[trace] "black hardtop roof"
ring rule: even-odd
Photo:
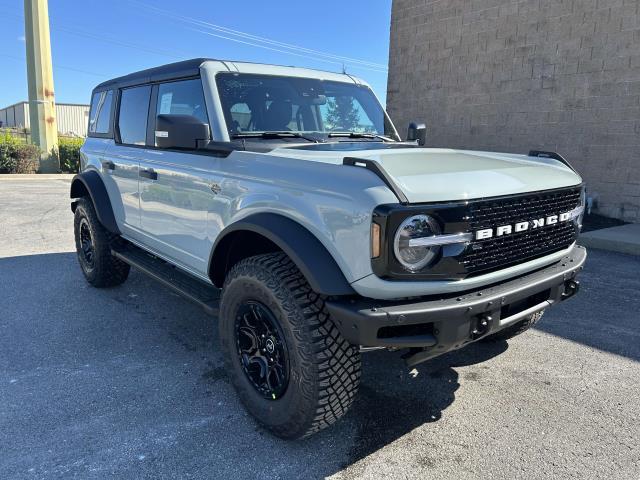
[[[199,69],[202,64],[207,61],[214,60],[209,58],[196,58],[168,64],[136,72],[109,80],[99,84],[93,90],[98,91],[114,88],[119,88],[147,83],[186,77],[196,76],[200,73]]]
[[[200,67],[204,62],[211,61],[221,62],[229,71],[233,71],[226,63],[232,64],[236,63],[262,65],[267,65],[259,63],[243,61],[239,62],[231,60],[224,60],[201,57],[163,65],[156,67],[139,71],[109,80],[101,83],[94,88],[92,92],[97,92],[110,89],[122,88],[154,82],[158,82],[196,76],[200,74]],[[355,82],[354,77],[347,74],[345,75]],[[279,67],[287,67],[283,65],[276,65]],[[297,68],[290,65],[289,68]],[[316,70],[322,72],[326,72],[323,70]]]

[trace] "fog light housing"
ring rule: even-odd
[[[440,234],[441,230],[439,224],[433,217],[426,215],[417,215],[408,218],[402,222],[395,234],[394,243],[394,254],[399,263],[407,270],[413,272],[419,271],[428,266],[436,259],[440,251],[441,246],[410,246],[410,240],[425,237],[431,237]]]

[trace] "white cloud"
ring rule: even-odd
[[[19,42],[25,42],[26,40],[25,36],[23,35],[20,36],[18,36],[17,39]]]

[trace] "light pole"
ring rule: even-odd
[[[57,153],[58,144],[51,53],[48,7],[48,0],[24,0],[25,33],[30,123],[32,141],[39,146],[43,153],[40,163],[40,171],[44,173],[58,172],[60,167]]]

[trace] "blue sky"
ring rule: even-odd
[[[349,57],[344,63],[347,71],[368,81],[384,103],[386,95],[389,31],[391,0],[324,0],[320,2],[266,2],[262,0],[227,1],[219,0],[112,0],[108,2],[93,0],[49,0],[49,6],[56,101],[62,103],[88,103],[92,87],[107,79],[141,69],[199,56],[301,66],[341,72],[343,60],[335,57]],[[0,46],[0,108],[27,99],[24,34],[23,1],[0,0],[0,30],[4,33]],[[293,45],[307,50],[295,49],[275,43],[266,43],[264,39]]]

